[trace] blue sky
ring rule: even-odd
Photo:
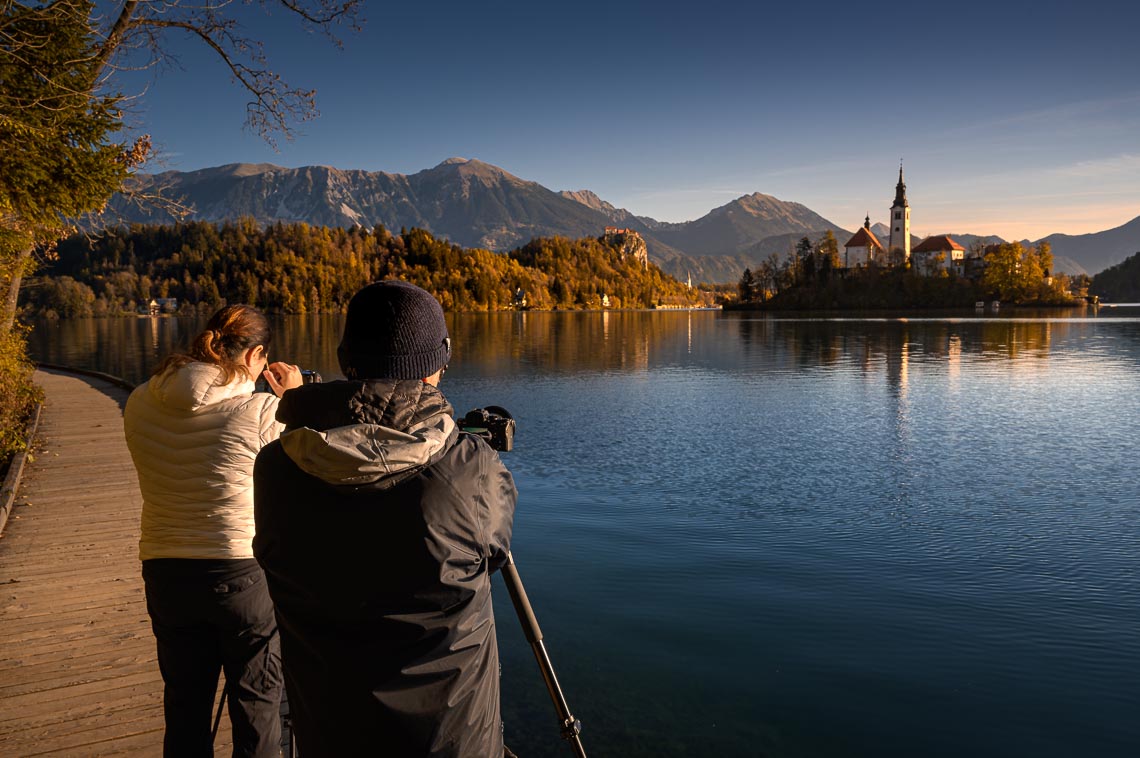
[[[316,88],[321,115],[275,151],[243,128],[245,97],[211,53],[190,39],[170,38],[182,66],[153,75],[124,75],[118,82],[125,92],[146,90],[131,113],[136,128],[152,133],[164,156],[163,167],[187,170],[235,162],[263,162],[413,173],[453,156],[477,158],[553,189],[590,189],[615,205],[665,221],[691,220],[741,195],[757,191],[802,203],[847,229],[888,216],[900,159],[904,162],[915,234],[966,232],[1035,239],[1053,232],[1080,234],[1119,226],[1140,213],[1140,3],[1021,1],[809,3],[581,3],[553,5],[491,1],[480,3],[367,3],[364,31],[344,36],[344,50],[297,28],[280,12],[243,11],[247,29],[264,39],[269,60],[292,84]]]

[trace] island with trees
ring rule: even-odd
[[[977,302],[998,302],[1023,305],[1062,306],[1083,304],[1087,279],[1052,273],[1052,256],[1048,243],[1027,247],[1018,242],[978,246],[948,265],[943,252],[924,255],[918,252],[905,258],[897,250],[856,266],[844,267],[834,235],[829,231],[817,241],[804,236],[784,259],[773,253],[754,270],[746,268],[737,285],[738,300],[727,308],[779,310],[857,310],[973,307]]]

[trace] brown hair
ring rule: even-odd
[[[169,370],[176,369],[195,361],[214,364],[221,367],[223,383],[227,384],[241,374],[253,379],[240,357],[246,350],[260,345],[267,350],[272,337],[268,321],[260,311],[248,305],[233,305],[222,308],[211,317],[203,331],[195,337],[187,354],[170,354],[158,366],[152,375],[157,376]]]

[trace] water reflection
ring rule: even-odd
[[[29,338],[29,353],[35,360],[102,371],[136,382],[145,378],[161,358],[174,349],[184,347],[204,324],[197,319],[163,318],[78,319],[37,322]]]
[[[1102,348],[1105,359],[1135,361],[1136,346],[1140,341],[1140,319],[1127,318],[969,319],[795,319],[735,317],[731,314],[724,317],[735,322],[743,353],[761,362],[796,370],[858,366],[869,373],[885,367],[888,381],[895,387],[904,384],[908,365],[913,362],[952,364],[951,372],[960,373],[963,361],[997,361],[1018,364],[1018,368],[1033,370],[1033,361],[1049,360],[1054,345],[1070,346],[1082,342],[1082,348]]]
[[[449,316],[449,324],[455,344],[455,362],[468,371],[479,373],[500,371],[505,363],[512,363],[524,371],[537,373],[588,372],[638,372],[648,370],[652,356],[674,352],[684,329],[683,315],[642,312],[560,313],[538,313],[525,312],[514,314],[472,314],[464,316]]]
[[[745,755],[1005,756],[1133,755],[1140,735],[1134,714],[1140,665],[1140,582],[1135,581],[1140,501],[1131,471],[1140,424],[1140,318],[1039,318],[777,319],[748,313],[610,313],[449,315],[456,353],[445,382],[447,395],[461,410],[494,401],[520,418],[519,444],[508,462],[521,491],[514,541],[568,695],[589,730],[591,753],[622,756]],[[202,327],[199,321],[164,318],[43,323],[31,335],[33,355],[137,378]],[[524,755],[557,755],[548,699],[503,593],[497,593],[505,712],[512,748]],[[273,354],[335,376],[340,319],[316,316],[280,319]]]
[[[964,364],[995,361],[1009,364],[1014,371],[1039,370],[1057,344],[1093,352],[1106,360],[1136,362],[1140,318],[1023,319],[787,319],[704,312],[606,312],[594,313],[448,314],[455,354],[452,369],[475,376],[498,375],[507,370],[546,375],[565,373],[638,373],[665,366],[678,365],[733,371],[792,372],[857,369],[867,375],[879,375],[903,398],[912,364],[919,362],[932,369],[942,365],[952,386],[958,382]],[[137,382],[166,354],[183,349],[204,324],[204,319],[173,317],[86,319],[37,322],[30,337],[30,353],[38,360],[106,371]],[[316,369],[328,378],[339,377],[336,351],[341,329],[340,316],[316,315],[276,318],[273,357]]]
[[[955,391],[959,388],[960,384],[962,353],[962,347],[961,336],[957,334],[953,334],[949,337],[947,359],[948,373],[948,378],[951,389]]]

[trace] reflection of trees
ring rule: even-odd
[[[171,351],[184,347],[202,325],[197,319],[167,318],[141,318],[135,319],[96,318],[47,321],[37,324],[29,338],[29,352],[34,360],[102,371],[135,382],[143,381],[160,359]]]
[[[785,321],[777,319],[742,318],[738,320],[737,327],[743,349],[754,358],[775,366],[801,367],[826,366],[843,360],[847,346],[846,335],[833,328],[832,322],[820,321]]]
[[[319,371],[326,381],[341,377],[336,352],[341,337],[342,317],[326,315],[291,316],[274,318],[274,343],[270,351],[272,360],[282,360],[300,365],[304,369],[311,369]]]
[[[1049,350],[1052,322],[1031,322],[991,320],[983,323],[978,345],[981,356],[988,359],[999,358],[1016,359],[1023,355],[1037,357],[1047,357]],[[1067,330],[1069,325],[1062,323],[1057,325]]]
[[[743,350],[748,354],[754,346],[762,346],[769,342],[773,324],[771,320],[763,318],[744,317],[736,320],[736,324]]]
[[[912,362],[954,362],[956,367],[969,360],[1014,360],[1047,358],[1053,341],[1068,338],[1073,329],[1088,329],[1088,323],[1044,320],[980,319],[913,320],[901,319],[866,320],[858,319],[770,319],[740,318],[736,325],[742,352],[749,356],[750,363],[801,370],[829,369],[845,365],[856,366],[866,373],[884,370],[889,383],[897,387],[905,378],[908,364]]]
[[[190,341],[205,325],[205,319],[196,317],[146,317],[136,318],[75,319],[39,322],[29,338],[29,350],[34,360],[102,371],[135,382],[145,380],[155,365],[168,354],[186,349]],[[315,368],[328,378],[338,375],[336,349],[340,335],[340,317],[311,316],[273,319],[274,339],[269,351],[271,359],[298,363],[304,368]]]
[[[588,371],[615,372],[644,371],[652,364],[689,362],[689,351],[723,352],[723,345],[708,338],[716,326],[718,313],[632,312],[492,313],[447,315],[453,342],[453,366],[465,372],[490,375],[520,368],[533,372]],[[164,355],[185,348],[191,338],[204,326],[204,319],[175,317],[126,319],[77,319],[40,322],[30,338],[30,350],[34,359],[109,372],[134,381],[142,380]],[[343,317],[335,315],[310,315],[273,318],[274,338],[270,358],[287,361],[320,371],[327,380],[340,377],[336,351],[340,338]]]
[[[715,324],[715,314],[703,313],[691,318],[688,313],[622,311],[569,313],[526,312],[513,314],[468,314],[452,320],[455,361],[462,364],[464,371],[495,373],[506,361],[542,372],[575,371],[641,371],[653,364],[681,361],[692,345],[700,345],[704,332]]]
[[[918,363],[943,367],[950,380],[972,362],[1008,362],[1029,368],[1043,363],[1053,350],[1097,350],[1104,358],[1140,365],[1140,319],[1078,321],[1011,319],[914,320],[794,320],[704,312],[617,311],[613,312],[547,312],[448,314],[453,343],[452,369],[486,377],[517,370],[529,373],[578,372],[635,372],[665,366],[697,366],[718,371],[775,372],[852,371],[883,379],[898,391]],[[77,319],[40,322],[28,340],[33,359],[101,370],[134,380],[143,379],[164,355],[183,348],[205,323],[199,318],[162,317],[114,319]],[[270,356],[320,371],[328,380],[340,376],[336,351],[343,317],[333,314],[274,318],[275,337]]]

